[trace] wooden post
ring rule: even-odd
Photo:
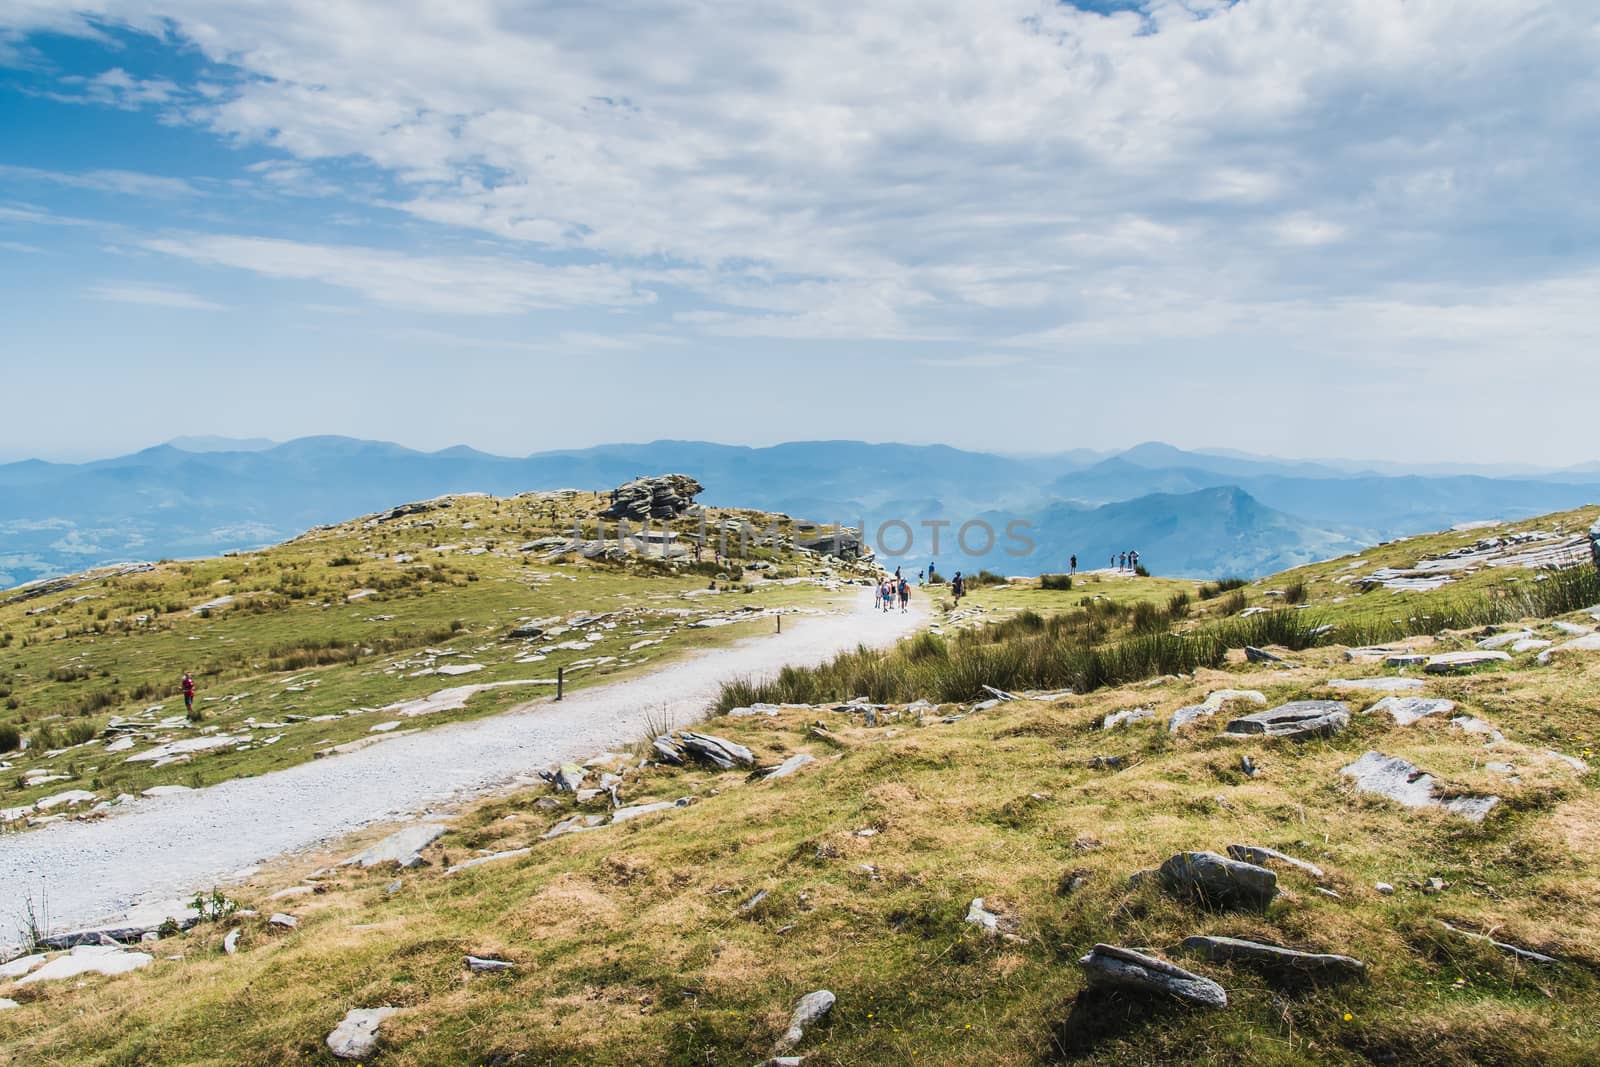
[[[777,615],[777,633],[781,634],[782,628],[782,617],[781,613]]]
[[[562,700],[564,692],[564,667],[558,667],[557,690],[556,700]]]

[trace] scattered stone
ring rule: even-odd
[[[1529,638],[1514,643],[1511,647],[1511,651],[1515,654],[1521,654],[1533,651],[1537,651],[1549,648],[1553,645],[1552,641],[1543,639]]]
[[[385,887],[385,896],[392,896],[400,891],[403,887],[403,881],[399,879],[395,879]]]
[[[1465,930],[1454,926],[1440,919],[1439,924],[1445,929],[1468,939],[1486,942],[1495,948],[1524,962],[1552,965],[1560,962],[1556,958],[1496,940],[1486,935]]]
[[[147,798],[155,798],[189,792],[194,790],[187,786],[172,784],[151,787],[143,791],[140,795]]]
[[[965,918],[966,923],[981,926],[986,936],[997,936],[999,932],[999,926],[1000,916],[984,909],[984,898],[979,897],[972,900]]]
[[[1242,755],[1240,762],[1240,770],[1248,777],[1253,778],[1258,772],[1258,768],[1249,755]]]
[[[358,864],[365,869],[389,863],[395,863],[406,869],[422,866],[425,862],[419,852],[447,832],[447,827],[436,824],[417,824],[394,833],[362,852],[343,861],[341,866]]]
[[[1102,722],[1102,729],[1110,730],[1126,723],[1141,721],[1155,718],[1155,712],[1147,708],[1133,708],[1108,714]]]
[[[21,1007],[17,1001],[6,998],[0,998],[0,1010],[7,1010]]]
[[[1160,880],[1167,890],[1177,896],[1194,898],[1211,907],[1246,910],[1265,910],[1277,893],[1277,876],[1272,871],[1258,865],[1227,858],[1211,851],[1178,853],[1165,861],[1159,869]]]
[[[1236,844],[1227,845],[1228,855],[1233,859],[1263,867],[1270,861],[1287,865],[1303,871],[1320,881],[1324,876],[1323,870],[1315,864],[1301,860],[1267,847]]]
[[[8,979],[21,977],[43,962],[48,958],[44,953],[34,953],[0,964],[0,979]]]
[[[1231,721],[1224,730],[1228,733],[1238,735],[1264,734],[1268,736],[1295,739],[1330,736],[1348,725],[1350,716],[1347,706],[1337,701],[1292,701],[1272,710],[1254,713]]]
[[[1494,796],[1459,796],[1444,800],[1440,799],[1437,779],[1403,759],[1369,751],[1356,761],[1341,769],[1341,774],[1353,778],[1358,791],[1384,796],[1412,808],[1440,807],[1475,822],[1481,821],[1500,800]]]
[[[1310,953],[1237,938],[1212,936],[1192,936],[1181,942],[1184,949],[1211,962],[1225,963],[1238,962],[1252,965],[1268,970],[1287,971],[1334,980],[1358,978],[1365,974],[1366,968],[1362,962],[1348,956],[1332,954]]]
[[[1520,641],[1534,638],[1535,634],[1530,630],[1522,630],[1498,634],[1476,642],[1476,648],[1484,650],[1499,650],[1515,644]],[[1579,632],[1588,633],[1587,629]]]
[[[1555,629],[1570,636],[1587,636],[1594,632],[1595,628],[1563,621],[1556,621],[1549,624]]]
[[[1511,660],[1511,655],[1507,652],[1482,650],[1438,654],[1430,657],[1424,669],[1429,674],[1443,674],[1456,673],[1489,663],[1507,662]]]
[[[807,753],[797,753],[783,761],[780,765],[762,774],[762,780],[768,781],[787,777],[792,775],[805,766],[816,762],[816,758]]]
[[[1282,658],[1263,649],[1252,646],[1246,646],[1244,650],[1246,658],[1249,662],[1283,664],[1287,662]]]
[[[789,1027],[773,1046],[774,1055],[793,1049],[801,1043],[807,1028],[816,1024],[826,1017],[834,1006],[837,997],[829,990],[819,990],[807,994],[801,998],[792,1014]]]
[[[998,701],[1003,702],[1021,699],[1016,695],[984,684],[980,686]]]
[[[225,937],[223,943],[224,953],[230,956],[237,954],[237,947],[239,939],[242,933],[242,928],[234,927]]]
[[[340,1023],[326,1038],[326,1045],[336,1058],[351,1060],[360,1060],[370,1057],[376,1049],[382,1022],[399,1011],[397,1007],[385,1006],[371,1009],[351,1009]]]
[[[443,872],[448,875],[488,863],[529,854],[533,851],[530,846],[483,855],[448,867]],[[397,880],[386,891],[391,895],[401,888],[401,882]]]
[[[1390,696],[1379,701],[1367,709],[1367,713],[1388,712],[1398,726],[1408,726],[1425,717],[1438,714],[1445,714],[1455,710],[1456,706],[1453,701],[1441,698],[1411,697]]]
[[[470,971],[484,973],[504,972],[516,969],[516,964],[511,962],[497,959],[479,957],[468,954],[465,958],[465,965]]]
[[[274,913],[268,920],[269,924],[278,928],[292,930],[298,926],[298,920],[293,916],[283,913]]]
[[[1176,732],[1182,727],[1200,718],[1213,715],[1228,703],[1241,700],[1264,706],[1267,702],[1265,696],[1258,691],[1226,689],[1212,692],[1201,704],[1185,706],[1175,711],[1169,719],[1168,728],[1170,732]]]
[[[1504,735],[1484,720],[1471,716],[1458,716],[1451,719],[1452,726],[1465,732],[1484,736],[1488,738],[1485,745],[1499,743],[1505,740]]]
[[[1542,651],[1537,658],[1539,663],[1548,664],[1556,654],[1568,652],[1600,651],[1600,634],[1592,633]]]
[[[143,953],[123,950],[119,945],[85,945],[73,947],[70,954],[51,960],[15,981],[15,985],[19,987],[40,982],[68,979],[91,973],[109,976],[119,975],[143,968],[154,962],[153,956]]]
[[[1164,960],[1128,949],[1097,943],[1092,950],[1078,961],[1086,973],[1086,983],[1091,988],[1170,996],[1191,1004],[1218,1009],[1226,1007],[1227,997],[1225,990],[1216,982],[1178,967]]]
[[[1394,894],[1395,890],[1393,885],[1385,882],[1377,882],[1374,887],[1375,891],[1382,895],[1388,896]]]
[[[1383,664],[1388,667],[1397,668],[1404,668],[1425,665],[1429,657],[1425,654],[1411,653],[1402,653],[1383,658]]]
[[[548,777],[559,791],[576,794],[579,790],[587,775],[586,769],[576,764],[568,763],[561,765],[554,774]]]
[[[754,754],[747,748],[734,742],[716,736],[684,731],[679,736],[680,745],[689,754],[723,769],[731,769],[741,766],[753,766],[755,762]]]
[[[683,750],[666,735],[662,735],[655,738],[652,743],[652,754],[656,760],[662,763],[676,766],[681,765],[685,762],[685,756]]]
[[[761,889],[750,898],[741,904],[739,910],[744,913],[748,913],[756,909],[768,896],[770,892],[766,889]]]
[[[1392,677],[1377,677],[1358,679],[1331,679],[1324,684],[1329,688],[1349,690],[1396,692],[1422,689],[1424,684],[1420,679]]]
[[[644,815],[688,806],[692,798],[685,797],[674,801],[664,801],[616,809],[612,814],[611,823],[617,823],[625,822]]]

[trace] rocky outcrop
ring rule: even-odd
[[[687,731],[679,735],[679,743],[682,749],[694,758],[710,763],[722,769],[731,769],[742,766],[749,767],[755,764],[754,755],[748,748],[723,738]]]
[[[648,519],[670,520],[679,517],[693,506],[695,497],[705,489],[697,480],[685,474],[671,474],[641,478],[622,485],[612,492],[612,502],[601,514],[604,519],[642,521]]]
[[[1174,998],[1193,1005],[1217,1009],[1227,1007],[1226,991],[1216,982],[1178,967],[1164,960],[1125,948],[1098,943],[1092,950],[1078,961],[1085,972],[1087,985],[1092,989],[1103,989]]]

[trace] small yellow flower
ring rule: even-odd
[[[1353,1021],[1353,1013],[1347,1012],[1343,1014],[1343,1019],[1345,1022],[1349,1022]]]

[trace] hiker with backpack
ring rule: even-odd
[[[193,718],[193,703],[196,690],[195,683],[190,672],[186,671],[183,676],[180,688],[184,701],[187,715]]]
[[[951,590],[955,605],[959,606],[960,600],[964,594],[964,579],[961,572],[957,570],[951,580]]]

